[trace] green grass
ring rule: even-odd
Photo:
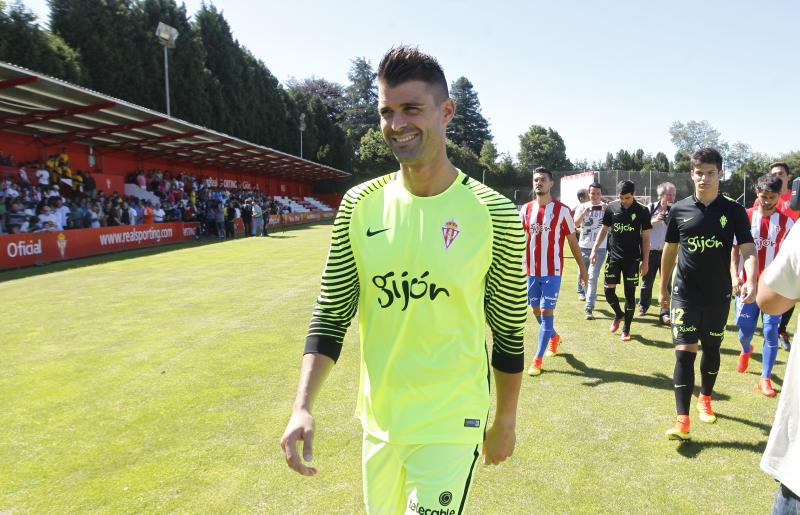
[[[23,513],[93,512],[298,513],[361,513],[360,426],[353,416],[358,373],[358,347],[355,326],[348,334],[342,355],[317,402],[316,478],[303,478],[286,468],[278,444],[294,395],[303,341],[327,249],[331,226],[322,224],[263,238],[152,250],[0,274],[4,321],[0,344],[0,512]],[[600,296],[595,321],[585,322],[574,291],[575,263],[569,260],[555,323],[564,340],[560,355],[545,359],[545,374],[535,379],[525,376],[520,405],[517,449],[511,460],[498,467],[480,466],[471,498],[472,513],[587,513],[650,512],[767,513],[777,485],[757,468],[778,401],[759,397],[754,390],[760,355],[745,376],[734,372],[738,344],[732,330],[725,337],[715,405],[720,421],[711,427],[693,419],[694,442],[681,445],[666,440],[662,433],[673,421],[674,406],[671,377],[674,357],[667,329],[656,327],[654,315],[633,322],[633,342],[623,343],[607,333],[606,305]],[[535,322],[530,320],[525,340],[529,353],[535,342]],[[787,356],[781,351],[775,371],[779,385]]]

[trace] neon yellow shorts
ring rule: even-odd
[[[365,505],[368,514],[381,514],[456,515],[464,512],[470,486],[474,478],[477,461],[481,451],[481,446],[472,444],[445,444],[399,445],[388,443],[364,434],[362,454],[362,465]]]

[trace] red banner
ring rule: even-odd
[[[44,232],[9,235],[0,235],[0,270],[66,260],[113,252],[194,240],[198,234],[199,223],[163,223],[91,229],[79,229],[64,231]]]
[[[277,215],[270,215],[269,220],[269,227],[275,227],[283,225],[290,225],[299,224],[335,218],[336,213],[335,211],[329,211],[325,212],[292,213]]]

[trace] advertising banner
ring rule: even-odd
[[[0,235],[0,270],[15,268],[84,257],[113,252],[194,240],[198,234],[199,223],[163,223],[89,229],[79,229],[60,231],[31,233],[11,235]]]

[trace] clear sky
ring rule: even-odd
[[[651,154],[663,150],[671,159],[675,151],[667,131],[673,121],[708,120],[728,142],[742,141],[771,156],[800,148],[800,0],[601,1],[496,1],[408,0],[398,3],[354,1],[216,0],[238,41],[260,58],[280,81],[315,76],[346,84],[351,58],[365,56],[375,67],[386,49],[399,43],[413,44],[438,58],[450,82],[463,75],[474,84],[499,150],[517,156],[520,135],[534,124],[553,127],[564,138],[570,159],[603,160],[607,151],[643,149]],[[45,0],[23,0],[46,23],[48,10]],[[199,10],[200,0],[185,1],[189,14]]]

